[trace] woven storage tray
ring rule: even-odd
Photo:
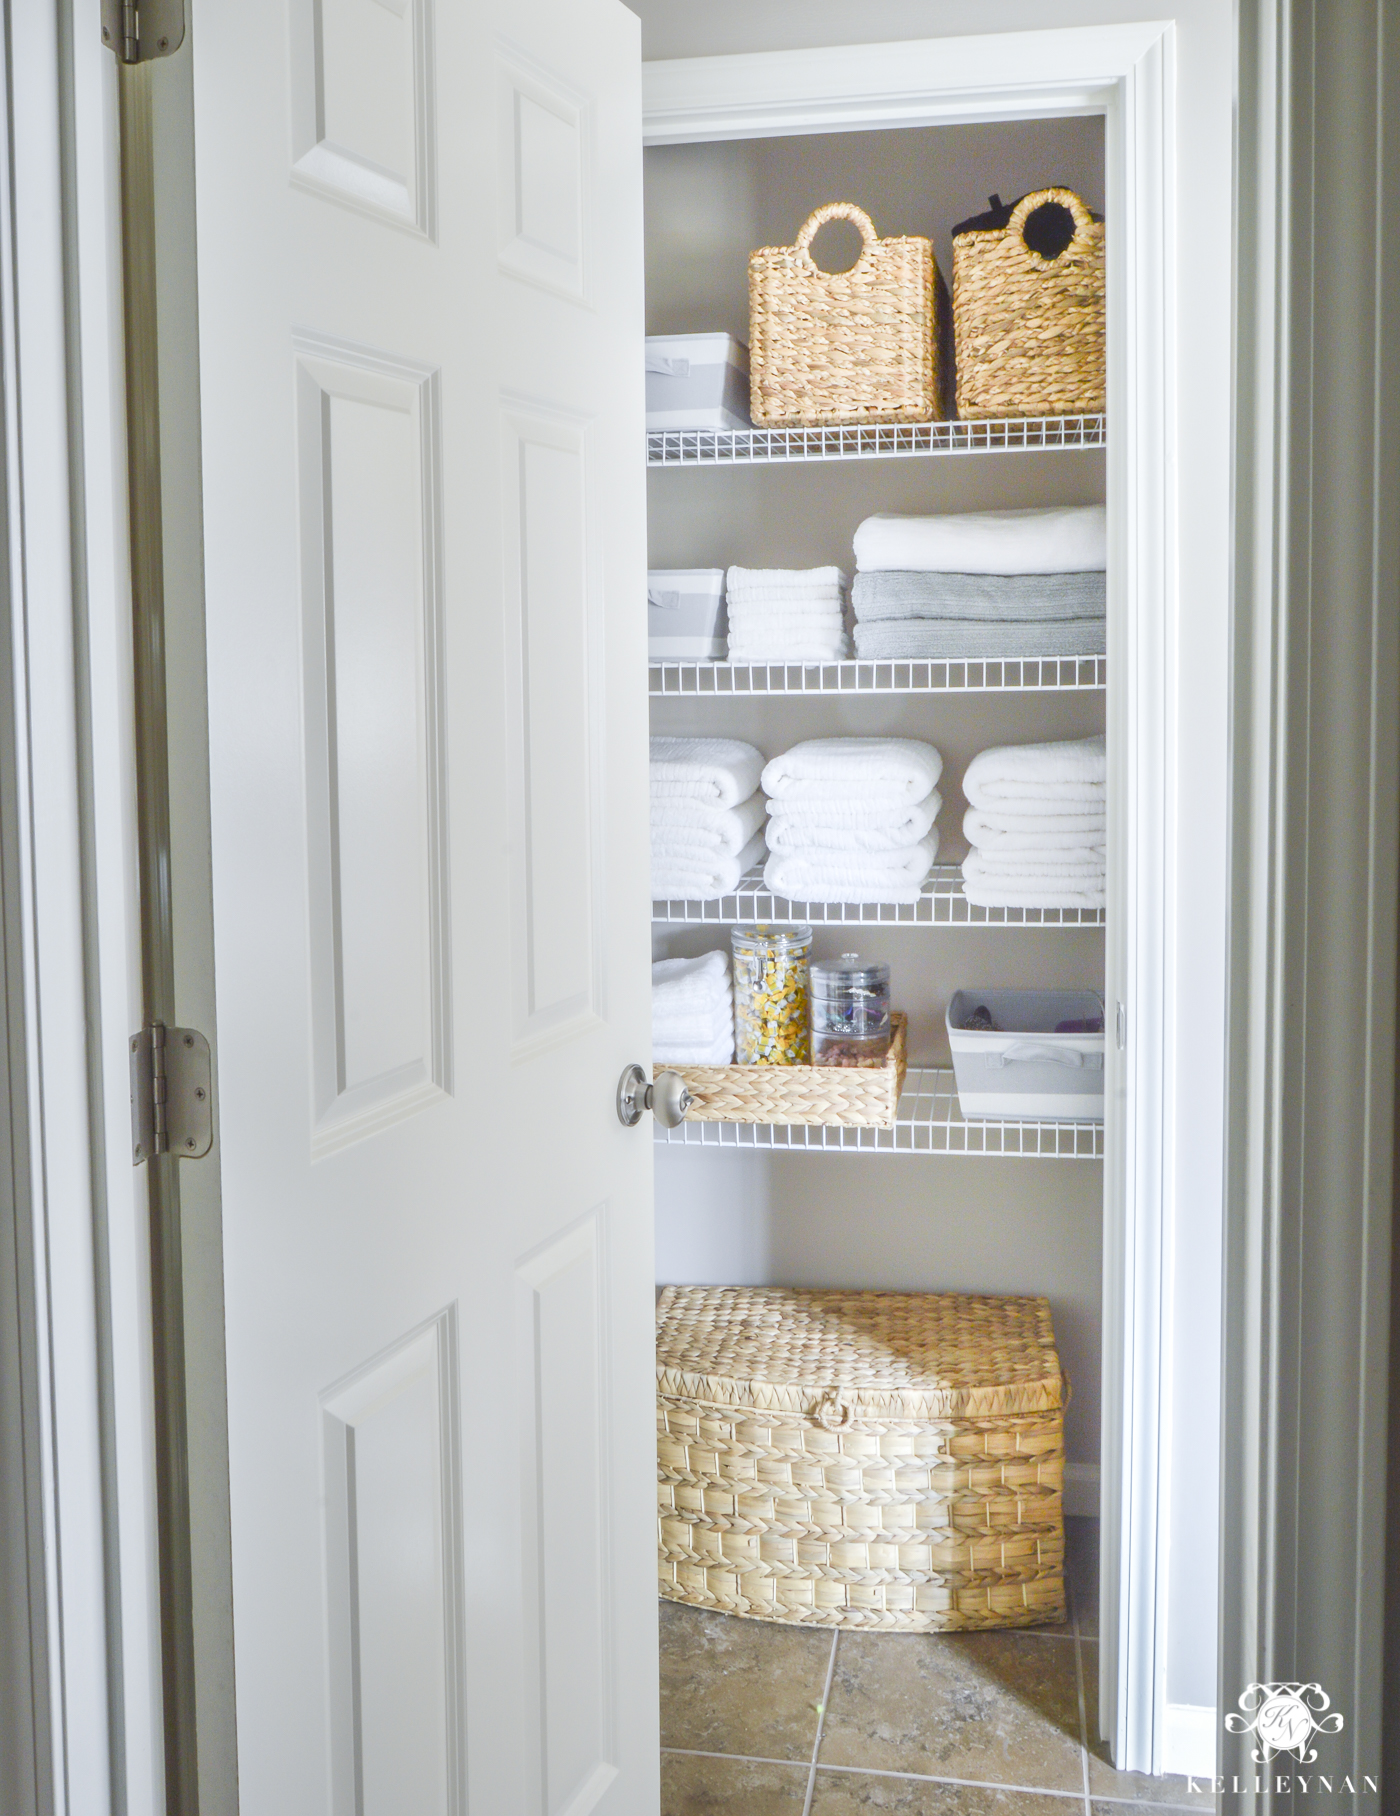
[[[794,245],[760,248],[751,254],[749,265],[751,418],[757,427],[782,427],[939,420],[943,416],[937,361],[940,291],[930,240],[914,236],[880,239],[868,215],[853,205],[833,203],[816,210],[802,227]],[[810,256],[810,242],[820,226],[837,216],[852,220],[862,233],[863,249],[853,268],[843,273],[824,273]]]
[[[959,415],[964,418],[1053,417],[1101,413],[1105,407],[1105,347],[1104,228],[1071,190],[1051,188],[1025,195],[1009,211],[1005,225],[953,233],[953,305]],[[1073,220],[1073,236],[1062,250],[1048,259],[1026,242],[1038,238],[1033,215],[1045,208],[1068,211]],[[994,205],[992,218],[1005,211]]]
[[[891,1012],[892,1040],[888,1057],[880,1067],[742,1065],[724,1066],[671,1066],[683,1079],[693,1099],[686,1118],[694,1121],[892,1127],[904,1081],[907,1059],[907,1019],[901,1012]]]
[[[664,1599],[770,1621],[879,1630],[936,1631],[1022,1626],[1064,1619],[1063,1388],[1046,1299],[753,1288],[669,1287],[657,1310],[659,1581]]]

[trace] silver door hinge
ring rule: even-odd
[[[134,1166],[164,1151],[191,1159],[208,1153],[213,1137],[211,1054],[207,1039],[196,1030],[170,1027],[155,1021],[129,1039],[133,1158]]]
[[[101,26],[103,43],[124,63],[135,64],[170,55],[181,46],[185,33],[184,0],[101,0]]]

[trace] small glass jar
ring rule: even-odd
[[[892,1037],[890,1013],[890,966],[865,961],[855,954],[844,954],[838,959],[813,963],[810,968],[812,1059],[816,1065],[872,1067],[882,1065],[889,1051]]]
[[[809,1000],[809,957],[812,934],[810,927],[733,927],[732,934],[736,1048],[736,1062],[741,1065],[810,1065]]]

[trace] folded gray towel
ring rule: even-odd
[[[942,660],[1076,657],[1104,654],[1106,647],[1106,625],[1102,618],[1026,623],[1008,623],[973,620],[905,618],[857,624],[854,634],[857,660]]]
[[[851,596],[858,621],[898,619],[965,619],[1032,622],[1104,618],[1106,607],[1106,577],[1103,571],[1045,574],[996,575],[894,570],[857,574]]]

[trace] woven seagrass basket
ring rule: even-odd
[[[751,417],[757,427],[816,426],[938,420],[942,415],[937,358],[939,285],[930,241],[917,236],[880,239],[867,213],[850,204],[831,203],[813,212],[792,245],[757,249],[749,261]],[[864,244],[855,265],[845,273],[825,274],[810,257],[810,242],[821,224],[841,216],[856,223]]]
[[[1105,283],[1104,226],[1071,190],[1052,188],[1028,194],[1009,207],[993,197],[993,210],[953,231],[953,304],[958,412],[962,418],[1053,417],[1101,413],[1105,407]]]
[[[660,1296],[657,1314],[659,1579],[662,1598],[749,1617],[803,1624],[879,1630],[936,1631],[1025,1626],[1064,1619],[1063,1383],[1046,1299],[751,1288],[669,1287]]]
[[[746,1065],[719,1066],[673,1065],[667,1068],[680,1074],[692,1096],[687,1120],[724,1122],[892,1127],[907,1065],[907,1019],[901,1012],[891,1012],[891,1047],[885,1062],[877,1067]]]

